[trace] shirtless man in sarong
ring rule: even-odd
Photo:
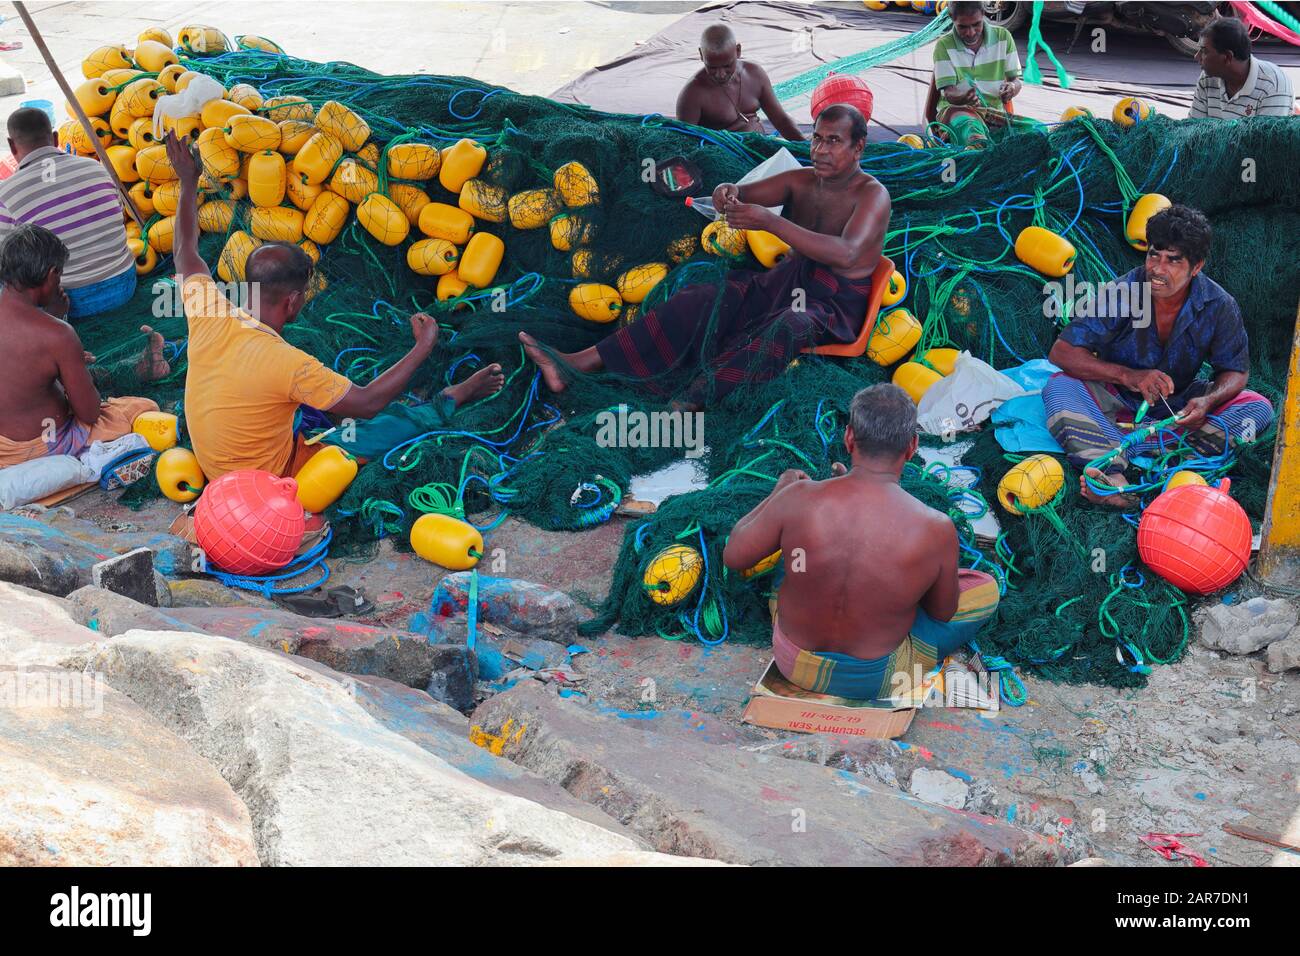
[[[721,289],[711,284],[692,284],[596,345],[575,353],[556,353],[522,331],[518,336],[552,392],[565,389],[570,368],[582,374],[606,370],[659,391],[659,379],[676,368],[700,369],[683,395],[673,397],[676,408],[693,412],[721,399],[740,384],[767,381],[781,373],[805,347],[855,341],[864,322],[873,273],[879,261],[890,214],[890,200],[885,187],[858,167],[867,136],[867,119],[853,106],[837,104],[825,108],[816,122],[810,153],[813,166],[785,172],[744,186],[724,182],[713,191],[714,204],[733,228],[768,231],[790,245],[792,253],[768,271],[732,270]],[[720,294],[723,298],[712,332],[707,321]],[[782,217],[765,207],[783,205]]]
[[[741,60],[741,47],[729,27],[717,23],[705,29],[700,42],[700,57],[704,65],[680,92],[675,113],[679,120],[712,129],[740,132],[765,132],[757,114],[761,108],[782,136],[789,141],[804,142],[804,136],[776,98],[770,79],[759,65]]]

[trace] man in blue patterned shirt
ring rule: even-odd
[[[1267,429],[1273,419],[1273,407],[1261,394],[1245,389],[1249,372],[1248,340],[1239,308],[1233,297],[1202,271],[1211,243],[1211,228],[1203,213],[1177,204],[1153,216],[1147,224],[1147,261],[1109,287],[1127,295],[1100,295],[1093,316],[1072,319],[1053,346],[1048,358],[1061,369],[1043,389],[1049,429],[1078,468],[1116,448],[1133,426],[1134,413],[1144,400],[1152,409],[1145,422],[1179,413],[1178,429],[1195,449],[1208,456],[1222,454],[1227,443],[1252,442]],[[1123,489],[1130,457],[1155,453],[1158,442],[1150,439],[1114,459],[1104,472],[1089,467],[1088,475]],[[1081,478],[1082,494],[1091,501],[1122,507],[1132,506],[1132,498],[1119,494],[1099,495]],[[1201,366],[1208,363],[1213,377],[1200,377]]]

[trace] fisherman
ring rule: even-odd
[[[0,245],[0,326],[4,331],[4,347],[0,352],[0,469],[47,455],[79,455],[95,441],[110,441],[129,433],[136,416],[159,407],[147,398],[122,397],[103,399],[91,371],[95,357],[84,351],[76,331],[62,318],[68,310],[68,296],[60,286],[70,250],[55,233],[39,225],[20,225],[8,232]],[[133,361],[135,377],[142,381],[165,377],[171,370],[163,355],[164,339],[144,326],[150,340],[143,356]]]
[[[1021,65],[1014,39],[1009,31],[986,21],[982,4],[978,2],[952,2],[948,7],[954,26],[936,42],[933,53],[934,81],[940,98],[938,120],[952,131],[955,145],[978,146],[988,142],[991,127],[1007,126],[1011,102],[1021,91]]]
[[[741,48],[730,28],[722,24],[708,26],[701,36],[699,53],[704,65],[684,87],[678,97],[676,112],[678,120],[712,129],[740,132],[766,132],[757,116],[760,107],[785,140],[803,142],[805,137],[777,100],[769,77],[759,65],[741,60]]]
[[[67,246],[68,256],[61,280],[70,303],[67,318],[77,320],[115,309],[130,300],[136,289],[135,261],[128,247],[123,217],[124,211],[115,183],[103,166],[93,159],[60,151],[49,117],[42,109],[28,107],[16,110],[7,120],[8,145],[18,165],[12,176],[0,182],[0,238],[20,224],[28,223],[48,228]]]
[[[1198,80],[1188,118],[1239,119],[1257,116],[1294,116],[1294,103],[1291,82],[1286,73],[1274,64],[1254,57],[1248,30],[1242,22],[1234,17],[1221,17],[1210,22],[1201,34],[1201,46],[1196,58],[1204,70]]]
[[[186,423],[200,467],[209,481],[234,470],[257,469],[292,477],[321,447],[307,444],[301,434],[294,435],[294,417],[301,405],[338,418],[371,419],[402,394],[411,378],[436,347],[439,329],[434,318],[419,312],[409,317],[415,344],[404,357],[365,386],[359,386],[281,338],[284,327],[297,318],[306,301],[314,263],[301,248],[290,243],[268,242],[249,254],[245,269],[252,302],[249,312],[237,307],[219,290],[198,250],[197,199],[199,163],[190,148],[169,132],[166,141],[167,154],[181,182],[173,254],[189,329],[185,397]],[[440,393],[449,410],[499,391],[505,381],[499,364],[491,364]]]
[[[1124,451],[1101,470],[1088,464],[1118,447],[1132,427],[1143,402],[1151,409],[1147,422],[1179,415],[1176,431],[1203,456],[1221,455],[1229,444],[1255,441],[1271,424],[1274,409],[1264,396],[1246,389],[1250,366],[1249,345],[1240,310],[1234,298],[1202,271],[1211,246],[1211,226],[1202,212],[1176,204],[1154,215],[1145,226],[1148,245],[1145,262],[1116,281],[1123,295],[1097,295],[1094,317],[1075,317],[1055,341],[1048,359],[1062,370],[1048,381],[1042,393],[1050,430],[1075,466],[1087,469],[1080,490],[1089,501],[1130,508],[1134,499],[1118,492],[1102,494],[1092,488],[1086,478],[1124,488],[1132,457],[1157,452],[1159,439],[1153,437]],[[1212,379],[1198,376],[1203,363],[1212,367]]]
[[[872,275],[878,265],[891,205],[886,188],[858,167],[867,136],[867,119],[853,106],[834,103],[818,115],[810,151],[812,167],[788,171],[742,186],[725,182],[714,190],[713,203],[734,229],[766,230],[791,246],[790,255],[766,272],[731,270],[721,290],[710,284],[690,285],[596,345],[576,353],[554,353],[522,331],[518,335],[552,392],[563,391],[571,370],[588,373],[605,370],[665,393],[664,376],[684,368],[694,378],[673,405],[692,412],[720,400],[741,384],[768,381],[781,373],[805,348],[821,344],[853,342],[859,335],[866,314]],[[765,207],[783,205],[786,219]],[[716,324],[707,320],[718,304]]]
[[[884,382],[858,391],[851,404],[843,442],[852,466],[835,465],[830,479],[817,482],[795,468],[782,474],[768,497],[733,526],[722,559],[731,571],[744,571],[779,549],[787,565],[773,622],[773,654],[783,677],[805,690],[859,700],[881,701],[897,693],[916,689],[921,678],[952,652],[975,637],[980,625],[995,613],[1000,595],[996,580],[983,572],[958,569],[958,534],[950,516],[927,507],[900,487],[901,472],[918,447],[917,406],[899,387]]]

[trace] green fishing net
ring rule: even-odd
[[[671,369],[657,393],[602,374],[575,376],[565,393],[550,394],[516,342],[521,329],[562,353],[590,347],[617,326],[581,320],[567,306],[574,279],[569,253],[554,248],[547,228],[518,230],[509,221],[476,225],[503,238],[507,254],[491,288],[436,302],[433,279],[410,272],[403,246],[383,247],[353,221],[322,251],[317,292],[284,337],[362,385],[400,358],[411,344],[407,314],[427,310],[443,327],[440,344],[384,427],[379,448],[331,512],[335,556],[361,552],[386,536],[403,546],[411,523],[428,510],[462,514],[488,529],[507,512],[544,528],[579,530],[608,520],[633,477],[682,458],[681,447],[612,447],[600,437],[603,415],[615,409],[656,413],[697,369]],[[1238,298],[1251,336],[1253,387],[1279,403],[1300,287],[1300,128],[1281,118],[1229,124],[1156,118],[1130,129],[1082,121],[1009,135],[984,150],[914,149],[896,143],[869,143],[861,167],[888,187],[894,206],[885,251],[909,281],[905,306],[925,325],[920,348],[959,347],[1001,369],[1046,355],[1063,321],[1047,309],[1044,278],[1017,260],[1011,248],[1020,229],[1035,223],[1067,236],[1078,250],[1075,280],[1101,282],[1142,261],[1123,239],[1124,214],[1136,195],[1154,191],[1207,212],[1217,230],[1206,271]],[[489,150],[482,178],[509,191],[550,187],[555,169],[578,160],[599,183],[600,203],[575,212],[591,229],[592,278],[606,282],[631,265],[666,261],[670,244],[698,237],[705,222],[696,212],[649,189],[646,164],[679,154],[698,166],[708,187],[737,179],[783,145],[804,161],[808,146],[690,127],[665,118],[609,114],[529,96],[461,77],[379,75],[345,63],[324,64],[257,52],[235,52],[185,63],[230,85],[249,82],[265,95],[299,95],[316,106],[335,98],[367,121],[380,147],[397,138],[446,146],[470,136]],[[706,489],[670,498],[650,517],[629,521],[608,595],[587,628],[697,640],[768,641],[771,572],[747,578],[723,570],[720,557],[730,527],[769,492],[781,471],[795,466],[823,479],[842,452],[845,412],[855,391],[890,375],[870,360],[802,357],[782,376],[736,389],[705,412]],[[957,521],[965,564],[994,572],[1006,587],[1000,610],[978,639],[985,656],[1059,680],[1140,686],[1150,663],[1177,659],[1187,639],[1185,596],[1140,567],[1132,524],[1114,512],[1085,505],[1072,492],[1079,478],[1069,466],[1056,517],[999,515],[1003,530],[996,540],[979,539],[972,528],[1010,464],[986,428],[963,459],[980,474],[910,464],[903,487]],[[153,396],[165,409],[183,411],[185,322],[174,297],[166,296],[170,261],[166,259],[125,307],[78,327],[85,344],[111,372],[114,391]],[[673,543],[695,548],[704,564],[697,587],[675,607],[654,602],[642,576],[654,556]],[[1258,522],[1267,484],[1272,433],[1240,452],[1233,473],[1233,493]],[[698,250],[674,267],[647,305],[690,283],[722,284],[727,268],[759,269],[748,253],[731,262]],[[493,361],[502,364],[508,381],[501,393],[447,415],[436,391]],[[167,337],[173,374],[158,382],[132,380],[142,321]],[[434,201],[457,203],[435,179],[420,184]],[[209,233],[202,252],[214,264],[226,236]],[[705,343],[716,333],[716,307],[700,319]],[[238,203],[231,229],[247,225],[247,201]],[[137,485],[125,494],[136,502],[157,490]],[[1104,571],[1094,568],[1097,547],[1107,553]]]

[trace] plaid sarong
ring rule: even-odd
[[[798,647],[781,631],[778,616],[773,622],[773,651],[778,668],[786,679],[805,690],[858,700],[874,700],[884,705],[895,689],[896,675],[904,675],[909,687],[919,683],[919,678],[935,669],[944,658],[975,637],[981,625],[996,612],[999,602],[998,582],[987,573],[963,569],[959,574],[960,595],[957,612],[950,622],[937,622],[919,607],[911,631],[891,654],[871,659],[861,659],[834,652],[817,652]]]
[[[700,369],[683,397],[702,405],[717,401],[744,382],[764,382],[781,373],[803,348],[816,344],[847,343],[856,340],[865,319],[872,279],[848,280],[818,263],[793,252],[783,261],[765,272],[731,270],[721,290],[710,284],[689,285],[657,307],[598,343],[597,348],[606,369],[613,374],[642,381],[650,389],[663,395],[666,383],[653,380],[677,368]],[[706,338],[709,317],[720,293],[716,330]]]

